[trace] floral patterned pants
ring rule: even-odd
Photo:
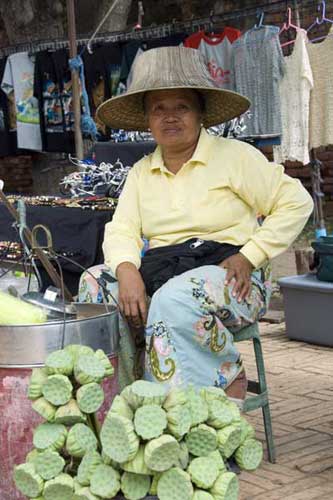
[[[215,386],[225,389],[236,379],[243,370],[242,361],[233,339],[233,333],[256,321],[265,314],[271,294],[270,268],[253,271],[251,292],[248,299],[240,303],[232,296],[232,285],[224,286],[226,270],[218,266],[209,265],[191,270],[171,279],[154,293],[150,303],[145,335],[144,378],[171,386],[191,384],[195,386]],[[119,383],[121,388],[134,380],[134,367],[136,356],[136,332],[132,331],[125,319],[119,316],[120,330]],[[87,272],[81,276],[79,296],[80,302],[102,302],[103,298],[96,281]],[[95,266],[88,271],[98,278],[102,271],[110,272],[105,266]],[[112,294],[117,298],[117,281],[107,285]]]

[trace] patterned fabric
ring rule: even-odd
[[[170,386],[181,385],[228,387],[242,370],[242,361],[233,340],[233,333],[263,316],[267,308],[271,293],[270,268],[255,271],[252,275],[252,289],[248,300],[238,303],[232,295],[232,286],[224,286],[226,271],[218,266],[204,266],[186,272],[171,279],[156,292],[151,299],[145,334],[145,367],[143,378]],[[119,384],[121,389],[141,375],[135,365],[140,355],[135,352],[139,342],[138,332],[131,330],[125,320],[119,314],[120,338],[121,349],[119,359]],[[85,272],[81,278],[79,296],[79,302],[103,302],[103,296],[94,278]],[[102,271],[109,271],[105,266],[95,266],[88,271],[98,278]],[[118,289],[117,282],[106,284],[113,297],[117,300]]]

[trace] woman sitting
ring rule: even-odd
[[[92,270],[96,277],[106,270],[118,281],[105,280],[112,293],[117,295],[122,315],[120,319],[122,353],[121,386],[132,381],[133,340],[129,329],[145,329],[145,365],[144,378],[170,385],[218,386],[225,389],[229,397],[242,401],[245,397],[247,382],[239,353],[233,341],[233,333],[258,320],[266,311],[271,291],[268,261],[287,249],[303,228],[313,208],[312,199],[300,182],[285,175],[282,166],[270,163],[256,148],[237,140],[214,137],[207,133],[206,127],[227,121],[246,111],[250,104],[244,96],[216,87],[198,51],[179,47],[164,47],[145,52],[136,60],[131,87],[127,92],[102,104],[98,113],[100,119],[110,127],[131,130],[150,130],[158,145],[155,151],[135,164],[129,174],[112,221],[106,225],[104,243],[105,267]],[[98,285],[86,273],[81,280],[80,300],[98,300]],[[143,236],[149,241],[149,250],[141,263]],[[262,226],[257,223],[257,213],[265,217]],[[148,308],[147,289],[152,296]]]

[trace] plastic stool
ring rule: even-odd
[[[233,334],[234,340],[235,342],[239,342],[252,339],[255,355],[258,378],[258,382],[250,380],[248,382],[248,392],[256,394],[256,396],[250,396],[245,399],[244,406],[244,412],[252,411],[259,408],[262,408],[268,454],[268,458],[271,463],[275,463],[276,459],[275,448],[272,427],[267,386],[266,381],[264,362],[258,324],[257,322],[242,329],[238,332]]]

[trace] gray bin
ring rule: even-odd
[[[310,274],[281,278],[278,282],[281,288],[283,294],[287,336],[292,339],[328,346],[333,346],[333,283],[329,283],[317,280],[316,275]]]

